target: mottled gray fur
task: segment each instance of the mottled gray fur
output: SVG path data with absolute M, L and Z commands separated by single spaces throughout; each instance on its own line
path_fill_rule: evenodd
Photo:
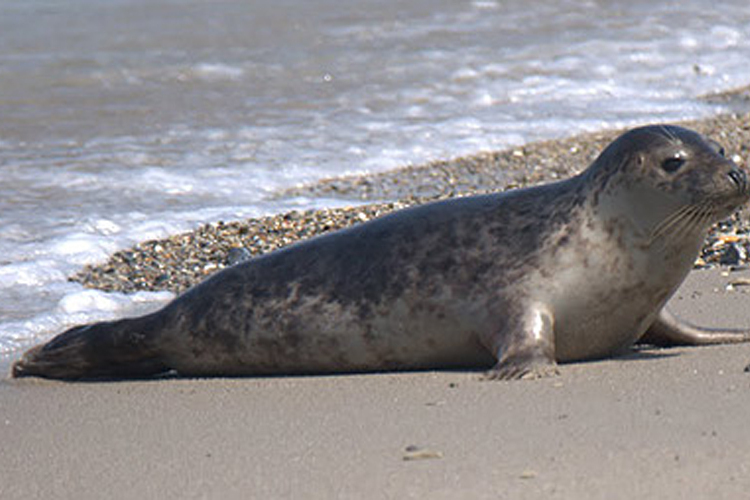
M 302 242 L 222 271 L 183 294 L 160 311 L 147 316 L 74 328 L 30 351 L 14 366 L 14 374 L 67 378 L 147 376 L 175 369 L 180 375 L 233 375 L 318 373 L 460 367 L 494 367 L 489 376 L 504 379 L 554 374 L 557 362 L 597 358 L 621 352 L 639 339 L 652 325 L 662 340 L 671 333 L 658 316 L 664 304 L 688 273 L 710 224 L 730 213 L 749 198 L 745 173 L 696 133 L 672 126 L 651 126 L 629 132 L 610 145 L 587 171 L 573 178 L 554 184 L 496 194 L 454 199 L 411 208 L 350 228 Z M 745 332 L 700 332 L 711 341 L 746 340 Z

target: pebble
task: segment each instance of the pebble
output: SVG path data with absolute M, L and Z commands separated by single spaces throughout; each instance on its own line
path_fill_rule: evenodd
M 538 476 L 538 472 L 534 470 L 528 469 L 525 470 L 520 473 L 519 477 L 522 479 L 533 479 L 537 477 Z
M 109 291 L 134 292 L 144 290 L 181 292 L 219 270 L 303 239 L 364 222 L 402 208 L 439 199 L 513 189 L 569 177 L 587 166 L 621 131 L 603 131 L 560 140 L 536 142 L 518 149 L 480 154 L 405 168 L 369 176 L 336 178 L 282 192 L 279 196 L 334 197 L 364 204 L 347 208 L 300 211 L 240 221 L 205 224 L 194 231 L 159 240 L 143 242 L 130 249 L 115 253 L 106 263 L 85 267 L 70 279 L 88 287 Z M 713 227 L 695 264 L 696 268 L 744 265 L 750 250 L 750 224 L 746 213 L 738 213 Z M 684 124 L 718 141 L 739 160 L 750 158 L 750 114 L 732 114 Z M 399 200 L 385 202 L 373 200 Z
M 724 247 L 719 257 L 719 263 L 722 265 L 735 265 L 739 264 L 741 259 L 741 255 L 739 249 L 732 243 L 730 243 Z
M 402 456 L 402 461 L 414 461 L 419 460 L 438 459 L 443 458 L 443 453 L 439 451 L 427 449 L 423 449 L 418 447 L 414 445 L 411 445 L 406 447 Z
M 248 249 L 244 247 L 237 247 L 229 250 L 227 257 L 227 264 L 231 266 L 250 259 L 252 257 L 252 253 Z

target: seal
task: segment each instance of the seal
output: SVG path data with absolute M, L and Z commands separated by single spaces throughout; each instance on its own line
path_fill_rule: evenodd
M 557 363 L 602 358 L 623 352 L 640 339 L 661 344 L 707 344 L 750 340 L 747 330 L 712 330 L 684 324 L 662 309 L 690 270 L 711 224 L 728 216 L 750 198 L 746 173 L 726 157 L 715 144 L 692 131 L 675 126 L 657 125 L 630 130 L 608 146 L 587 170 L 567 180 L 541 186 L 481 196 L 458 198 L 406 209 L 363 224 L 302 242 L 223 270 L 189 290 L 158 311 L 145 316 L 75 327 L 28 351 L 12 368 L 13 377 L 37 376 L 63 379 L 145 377 L 172 371 L 184 376 L 225 376 L 379 371 L 469 367 L 489 367 L 489 379 L 512 379 L 557 374 Z

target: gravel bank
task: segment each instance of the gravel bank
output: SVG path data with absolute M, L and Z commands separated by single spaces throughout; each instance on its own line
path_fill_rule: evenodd
M 349 208 L 295 212 L 241 221 L 206 224 L 193 231 L 161 240 L 144 242 L 130 249 L 115 253 L 106 264 L 86 267 L 70 279 L 92 288 L 110 291 L 168 290 L 180 292 L 218 270 L 247 258 L 265 253 L 296 241 L 372 219 L 397 209 L 435 199 L 516 188 L 565 178 L 586 168 L 602 149 L 622 131 L 618 130 L 579 135 L 561 140 L 543 141 L 504 151 L 485 153 L 396 170 L 370 176 L 337 178 L 287 191 L 283 195 L 336 197 L 366 204 Z M 727 265 L 737 268 L 745 265 L 750 247 L 750 227 L 746 215 L 739 214 L 713 228 L 695 267 Z M 750 156 L 750 113 L 725 115 L 709 119 L 681 123 L 721 142 L 730 158 L 747 167 Z M 725 95 L 741 99 L 745 89 Z M 709 98 L 723 98 L 718 94 Z

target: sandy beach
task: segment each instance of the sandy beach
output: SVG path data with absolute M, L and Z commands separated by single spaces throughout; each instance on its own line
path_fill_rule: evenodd
M 559 377 L 504 382 L 484 380 L 482 368 L 336 375 L 207 378 L 166 376 L 145 380 L 67 382 L 11 376 L 11 365 L 27 349 L 77 325 L 151 312 L 216 272 L 299 241 L 366 222 L 404 208 L 450 198 L 520 189 L 569 178 L 583 171 L 625 129 L 666 122 L 693 129 L 722 145 L 728 158 L 750 171 L 750 3 L 746 0 L 670 2 L 384 0 L 345 2 L 330 0 L 183 2 L 172 0 L 67 1 L 0 1 L 0 461 L 0 500 L 373 499 L 628 499 L 750 499 L 750 344 L 666 349 L 642 345 L 614 358 L 561 365 Z M 432 241 L 404 229 L 403 248 L 362 239 L 358 249 L 336 254 L 335 284 L 347 318 L 369 316 L 371 292 L 394 276 L 389 293 L 412 283 L 433 300 L 398 301 L 388 318 L 438 318 L 445 300 L 461 296 L 471 317 L 450 331 L 485 331 L 498 301 L 482 309 L 484 290 L 496 290 L 495 271 L 511 259 L 496 256 L 478 235 L 494 226 L 480 223 L 442 232 Z M 687 280 L 668 304 L 671 311 L 695 324 L 750 329 L 750 204 L 710 229 Z M 314 312 L 299 319 L 254 308 L 248 316 L 222 308 L 216 323 L 197 306 L 191 324 L 228 324 L 228 330 L 207 327 L 231 358 L 238 346 L 226 332 L 260 319 L 289 325 L 284 335 L 301 352 L 296 325 L 340 323 L 339 306 L 305 299 L 305 289 L 325 289 L 318 280 L 280 279 L 290 284 L 288 299 Z M 643 316 L 597 287 L 609 326 L 593 333 L 614 336 L 618 325 Z M 594 237 L 591 246 L 569 245 L 553 252 L 561 267 L 581 261 L 597 264 L 606 242 Z M 571 300 L 551 301 L 560 333 L 573 323 L 559 309 L 593 284 L 574 265 L 564 278 Z M 502 237 L 530 264 L 539 238 L 524 219 L 503 225 L 522 229 L 524 238 Z M 616 270 L 625 260 L 614 250 L 604 279 L 624 285 L 637 305 L 641 292 L 662 298 Z M 652 235 L 666 240 L 709 213 L 707 205 L 682 212 Z M 560 295 L 542 267 L 515 288 L 536 287 L 540 298 Z M 415 248 L 426 257 L 419 273 L 383 262 L 381 256 L 405 257 Z M 480 286 L 440 287 L 440 280 L 467 271 Z M 439 331 L 423 321 L 403 331 L 434 341 Z M 638 198 L 637 219 L 662 205 L 650 196 Z M 409 349 L 387 343 L 377 353 L 381 362 Z M 456 246 L 468 245 L 471 260 L 439 255 Z M 340 362 L 335 343 L 314 339 L 328 357 Z M 678 150 L 662 167 L 682 177 Z M 564 209 L 535 215 L 556 224 L 566 218 Z M 362 327 L 362 345 L 377 346 L 365 323 Z M 137 328 L 128 336 L 139 344 L 148 330 Z M 215 350 L 194 344 L 194 354 L 211 356 Z M 618 225 L 603 224 L 621 242 Z M 572 233 L 557 232 L 561 246 Z M 179 323 L 175 335 L 191 333 Z
M 562 365 L 560 377 L 533 381 L 483 382 L 478 371 L 448 371 L 308 377 L 185 379 L 89 383 L 68 383 L 32 379 L 0 379 L 0 499 L 65 498 L 194 498 L 331 499 L 432 498 L 436 499 L 603 498 L 745 498 L 750 488 L 750 433 L 746 419 L 750 412 L 750 344 L 698 348 L 642 349 L 617 359 Z M 750 270 L 719 266 L 693 272 L 668 305 L 675 313 L 700 325 L 744 327 L 750 324 Z
M 744 498 L 750 488 L 750 433 L 746 427 L 750 406 L 750 344 L 730 346 L 645 350 L 614 360 L 564 365 L 558 378 L 506 383 L 482 382 L 476 372 L 429 372 L 315 377 L 228 379 L 189 379 L 104 383 L 66 383 L 29 379 L 0 381 L 0 439 L 5 445 L 0 457 L 0 498 L 156 498 L 361 499 L 634 498 Z M 726 285 L 750 272 L 695 271 L 671 302 L 672 310 L 701 324 L 740 325 L 750 323 L 747 292 L 741 286 L 727 292 Z

